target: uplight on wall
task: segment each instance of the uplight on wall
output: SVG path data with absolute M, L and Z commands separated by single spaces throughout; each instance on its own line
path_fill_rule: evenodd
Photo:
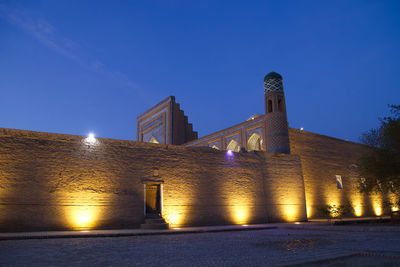
M 383 206 L 383 201 L 380 195 L 376 194 L 371 196 L 371 202 L 374 212 L 376 216 L 381 216 L 383 213 L 382 204 Z
M 283 218 L 287 221 L 292 222 L 296 220 L 298 220 L 299 214 L 299 209 L 298 205 L 289 204 L 285 204 L 281 206 Z
M 89 230 L 95 227 L 96 224 L 99 218 L 100 213 L 99 208 L 98 206 L 78 206 L 73 205 L 75 206 L 67 206 L 66 209 L 66 213 L 69 223 L 69 225 L 72 229 L 77 230 Z
M 311 205 L 307 205 L 306 208 L 307 218 L 311 218 L 312 216 L 312 206 Z
M 362 210 L 364 209 L 363 204 L 363 195 L 359 193 L 354 192 L 349 196 L 350 204 L 353 209 L 354 215 L 358 217 L 362 216 L 364 211 Z M 362 179 L 361 182 L 362 184 Z
M 362 207 L 359 205 L 358 205 L 354 207 L 354 214 L 358 217 L 360 217 L 362 214 Z
M 235 224 L 246 224 L 248 221 L 249 216 L 249 212 L 248 207 L 244 206 L 232 206 L 232 214 L 233 220 Z
M 382 215 L 382 207 L 380 206 L 375 206 L 374 209 L 375 215 L 380 216 Z
M 165 218 L 166 222 L 170 224 L 171 227 L 178 226 L 183 224 L 184 220 L 183 214 L 177 210 L 174 210 L 174 208 L 170 208 L 169 210 L 168 206 L 163 212 L 163 217 Z

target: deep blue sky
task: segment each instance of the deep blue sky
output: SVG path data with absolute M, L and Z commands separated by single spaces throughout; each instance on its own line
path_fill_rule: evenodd
M 356 141 L 362 132 L 378 125 L 378 118 L 389 114 L 387 104 L 400 104 L 400 1 L 150 1 L 102 1 L 62 0 L 8 1 L 0 0 L 0 127 L 82 135 L 92 131 L 99 137 L 136 140 L 136 116 L 169 95 L 175 95 L 195 129 L 202 136 L 244 121 L 254 113 L 264 113 L 263 78 L 267 72 L 276 71 L 283 75 L 290 127 Z

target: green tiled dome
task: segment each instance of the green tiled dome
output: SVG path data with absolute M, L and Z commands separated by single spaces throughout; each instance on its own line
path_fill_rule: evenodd
M 264 81 L 266 81 L 270 79 L 282 79 L 282 76 L 279 74 L 275 72 L 271 72 L 269 73 L 264 77 Z

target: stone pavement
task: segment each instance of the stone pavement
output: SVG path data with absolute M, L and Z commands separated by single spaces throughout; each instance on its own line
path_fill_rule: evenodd
M 109 230 L 72 231 L 53 231 L 31 232 L 22 232 L 0 233 L 0 240 L 33 239 L 62 238 L 72 238 L 76 237 L 80 238 L 97 237 L 109 237 L 130 236 L 153 235 L 180 234 L 211 232 L 238 231 L 249 230 L 257 230 L 274 229 L 278 228 L 283 229 L 302 229 L 311 230 L 361 232 L 400 232 L 400 227 L 395 225 L 391 226 L 386 225 L 384 226 L 363 224 L 359 225 L 332 225 L 336 221 L 342 221 L 337 219 L 332 221 L 322 220 L 311 220 L 308 222 L 284 223 L 259 224 L 245 225 L 234 225 L 212 226 L 173 228 L 166 230 L 123 229 Z M 346 219 L 346 221 L 355 221 L 370 220 L 375 218 L 365 218 L 361 219 Z
M 286 229 L 291 226 L 281 224 L 284 228 L 262 229 L 251 229 L 241 226 L 248 231 L 236 231 L 232 229 L 219 232 L 215 232 L 224 229 L 218 227 L 212 232 L 203 231 L 195 233 L 175 234 L 157 234 L 134 236 L 85 238 L 64 238 L 9 240 L 0 240 L 0 266 L 141 266 L 272 266 L 285 266 L 314 264 L 314 266 L 327 265 L 334 266 L 336 261 L 343 261 L 345 267 L 349 261 L 364 266 L 400 266 L 400 233 L 385 231 L 346 231 L 346 226 L 339 226 L 341 231 L 311 230 L 306 229 L 300 224 L 293 224 L 291 229 Z M 324 225 L 318 225 L 327 229 L 338 226 Z M 377 226 L 378 230 L 384 230 L 386 226 Z
M 72 231 L 13 233 L 0 233 L 0 266 L 100 266 L 205 266 L 291 266 L 295 265 L 306 266 L 310 265 L 315 266 L 400 266 L 400 225 L 377 224 L 334 225 L 327 221 L 313 221 L 305 223 L 286 223 L 251 225 L 236 225 L 178 228 L 166 230 L 143 230 L 139 229 L 117 230 Z
M 77 238 L 100 237 L 108 237 L 131 236 L 154 235 L 160 235 L 181 234 L 211 232 L 237 231 L 250 230 L 257 230 L 274 229 L 278 227 L 274 224 L 256 224 L 254 225 L 236 225 L 214 226 L 191 227 L 179 228 L 173 228 L 166 230 L 155 230 L 133 229 L 102 230 L 78 231 L 55 231 L 33 232 L 22 232 L 4 233 L 0 233 L 0 240 L 34 239 L 61 238 Z

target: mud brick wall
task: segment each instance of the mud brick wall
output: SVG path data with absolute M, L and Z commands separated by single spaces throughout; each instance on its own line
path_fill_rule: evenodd
M 158 180 L 163 180 L 163 216 L 172 226 L 195 225 L 259 223 L 277 221 L 297 221 L 306 219 L 304 188 L 300 159 L 297 155 L 277 155 L 262 152 L 248 153 L 234 153 L 231 157 L 225 152 L 207 148 L 201 148 L 143 143 L 98 138 L 95 143 L 86 142 L 86 137 L 6 129 L 0 129 L 0 231 L 127 228 L 137 227 L 144 221 L 144 189 L 143 180 L 153 179 L 154 169 L 158 170 Z
M 354 213 L 346 217 L 373 216 L 379 216 L 389 211 L 384 211 L 383 206 L 383 201 L 388 200 L 394 196 L 390 193 L 384 194 L 379 192 L 368 194 L 359 192 L 360 178 L 356 167 L 357 161 L 363 148 L 363 145 L 347 141 L 303 131 L 290 129 L 289 134 L 290 138 L 291 152 L 300 156 L 302 165 L 305 188 L 308 218 L 318 218 L 323 216 L 321 208 L 327 205 L 351 205 L 354 209 Z M 343 189 L 337 189 L 336 175 L 341 175 L 343 184 Z

